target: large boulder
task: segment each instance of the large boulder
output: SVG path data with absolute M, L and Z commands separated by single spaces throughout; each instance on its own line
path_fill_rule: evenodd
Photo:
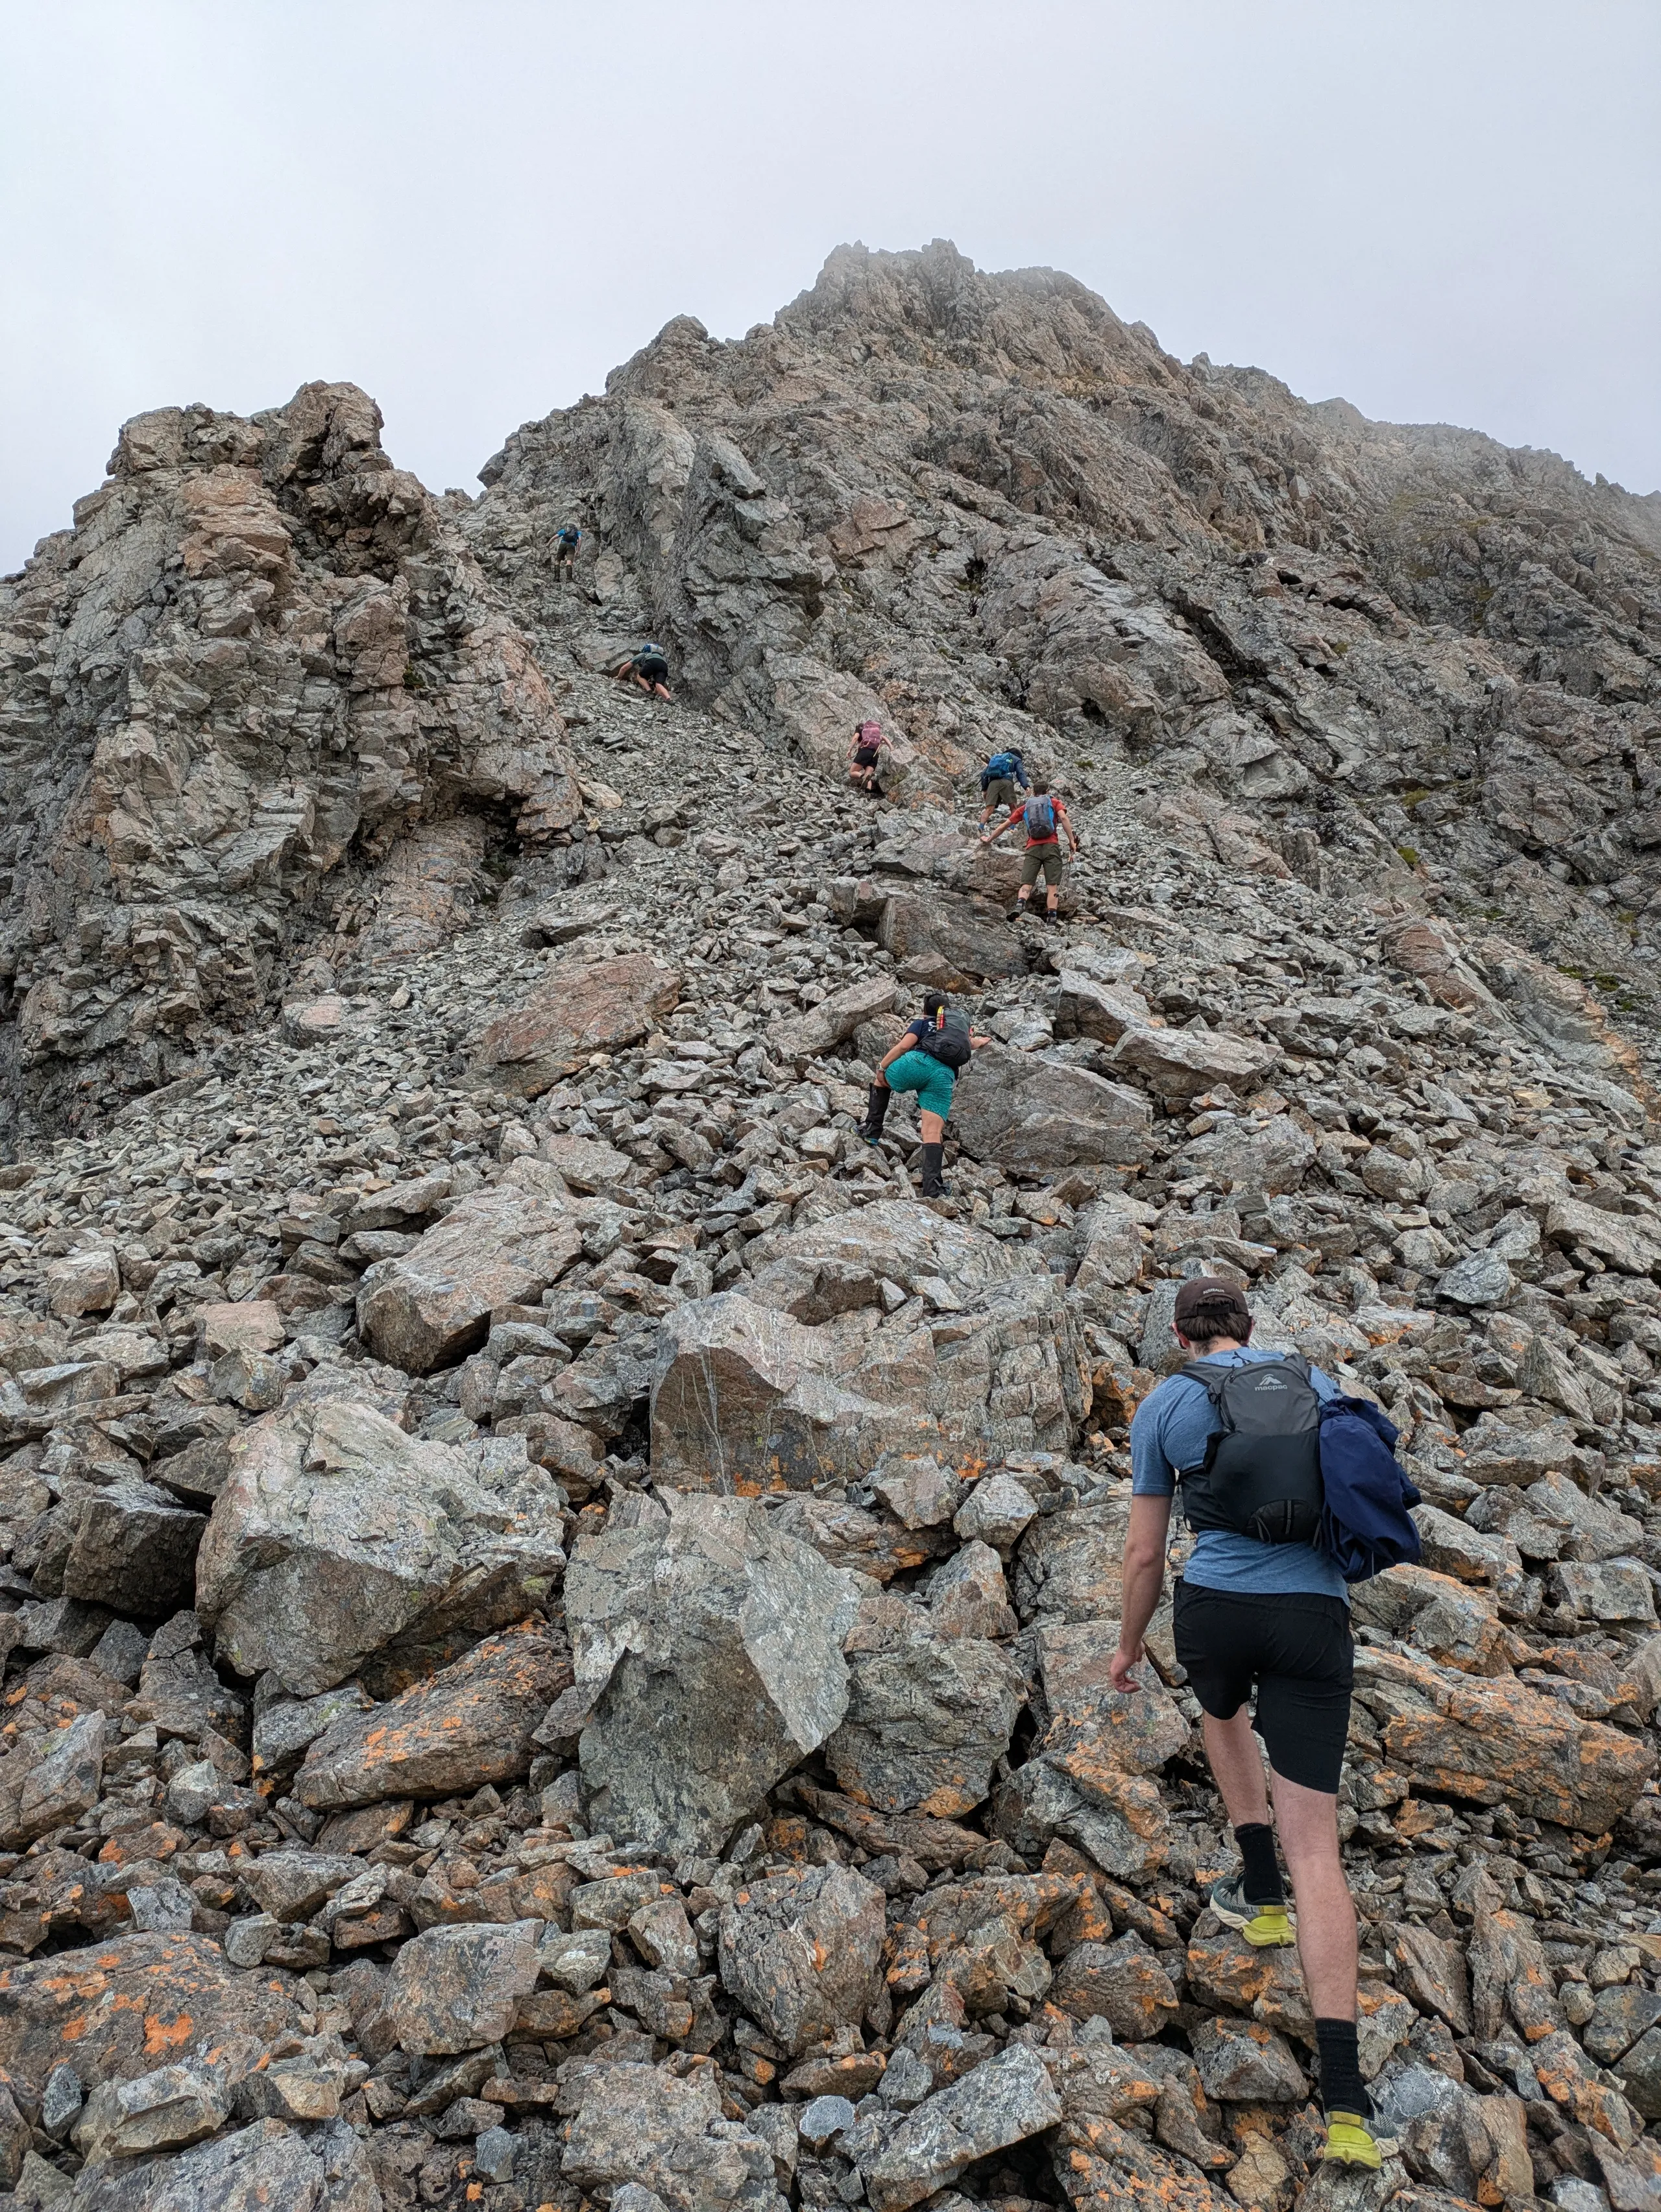
M 96 1492 L 82 1508 L 63 1576 L 63 1595 L 97 1601 L 116 1600 L 127 1613 L 164 1618 L 191 1605 L 196 1553 L 206 1524 L 205 1516 L 180 1505 L 175 1496 L 149 1483 L 129 1478 Z
M 968 2074 L 918 2105 L 864 2168 L 867 2197 L 876 2212 L 900 2212 L 948 2186 L 974 2161 L 1056 2125 L 1062 2118 L 1062 2105 L 1039 2051 L 1027 2045 L 1012 2044 Z
M 266 2118 L 179 2150 L 166 2150 L 152 2159 L 119 2158 L 106 2164 L 89 2160 L 64 2204 L 64 2212 L 234 2212 L 278 2206 L 326 2212 L 377 2212 L 383 2202 L 368 2148 L 347 2121 L 336 2116 L 324 2124 L 297 2128 L 278 2118 Z
M 848 1676 L 841 1644 L 856 1609 L 852 1582 L 804 1542 L 773 1531 L 762 1508 L 739 1499 L 670 1495 L 666 1511 L 648 1510 L 636 1525 L 577 1541 L 567 1580 L 565 1606 L 576 1683 L 549 1715 L 545 1739 L 581 1732 L 580 1759 L 594 1826 L 667 1855 L 715 1850 L 782 1777 L 832 1735 L 847 1709 Z
M 486 1784 L 505 1782 L 529 1771 L 533 1735 L 552 1700 L 572 1683 L 569 1658 L 562 1645 L 533 1627 L 508 1635 L 485 1641 L 457 1662 L 384 1705 L 344 1714 L 312 1741 L 295 1784 L 295 1793 L 304 1805 L 327 1810 L 404 1796 L 433 1797 L 470 1793 Z
M 1024 1623 L 1036 1620 L 1078 1622 L 1118 1618 L 1122 1600 L 1122 1565 L 1129 1511 L 1129 1486 L 1098 1502 L 1065 1508 L 1038 1521 L 1025 1534 L 1018 1552 L 1013 1584 L 1013 1601 Z
M 1151 1108 L 1142 1093 L 1045 1054 L 1025 1054 L 1000 1044 L 979 1048 L 957 1084 L 951 1127 L 963 1149 L 973 1158 L 1019 1174 L 1045 1176 L 1080 1165 L 1137 1165 L 1146 1156 L 1151 1127 Z
M 719 1960 L 722 1984 L 746 2012 L 793 2055 L 830 2038 L 839 2027 L 857 2026 L 882 1987 L 882 1957 L 885 1930 L 884 1893 L 852 1869 L 830 1864 L 752 1882 L 725 1905 L 721 1914 Z
M 776 1023 L 767 1036 L 770 1048 L 780 1058 L 792 1060 L 831 1052 L 864 1023 L 891 1011 L 897 993 L 891 975 L 879 970 L 830 995 L 814 1006 Z
M 1601 1834 L 1635 1803 L 1657 1763 L 1651 1746 L 1621 1729 L 1584 1718 L 1566 1704 L 1509 1678 L 1485 1679 L 1377 1647 L 1357 1654 L 1356 1693 L 1378 1724 L 1383 1753 L 1389 1765 L 1435 1795 L 1483 1804 L 1506 1803 L 1524 1814 L 1588 1834 Z
M 1153 1018 L 1147 1000 L 1127 983 L 1102 980 L 1076 966 L 1064 966 L 1060 973 L 1056 1018 L 1058 1036 L 1080 1036 L 1116 1045 L 1129 1030 L 1148 1025 Z
M 1189 1728 L 1170 1693 L 1153 1681 L 1129 1698 L 1114 1690 L 1108 1670 L 1118 1636 L 1116 1620 L 1098 1618 L 1071 1622 L 1049 1620 L 1035 1637 L 1047 1729 L 1033 1756 L 999 1789 L 993 1825 L 1020 1850 L 1041 1856 L 1051 1837 L 1059 1836 L 1088 1852 L 1099 1866 L 1123 1880 L 1142 1881 L 1163 1866 L 1171 1850 L 1167 1815 L 1154 1775 L 1188 1741 Z
M 898 892 L 886 900 L 879 928 L 879 943 L 894 956 L 903 976 L 947 990 L 963 989 L 986 979 L 1025 974 L 1026 962 L 1019 938 L 1006 919 L 987 902 L 946 891 L 932 890 L 925 894 Z
M 534 1990 L 538 1974 L 538 1944 L 545 1929 L 542 1921 L 529 1919 L 502 1924 L 478 1923 L 430 1929 L 407 1941 L 398 1953 L 386 1982 L 384 2005 L 387 2022 L 404 2051 L 422 2056 L 451 2056 L 500 2042 L 513 2026 L 519 2002 Z
M 1315 1160 L 1317 1147 L 1313 1136 L 1289 1115 L 1279 1114 L 1257 1121 L 1242 1117 L 1221 1120 L 1212 1131 L 1189 1142 L 1176 1158 L 1175 1169 L 1183 1178 L 1206 1176 L 1220 1184 L 1275 1194 L 1296 1191 Z
M 747 1493 L 781 1488 L 807 1490 L 826 1478 L 858 1479 L 887 1451 L 934 1454 L 947 1463 L 984 1461 L 1031 1449 L 1065 1450 L 1090 1401 L 1080 1340 L 1063 1296 L 1049 1271 L 967 1223 L 945 1220 L 912 1200 L 877 1202 L 822 1223 L 758 1237 L 750 1249 L 757 1272 L 745 1288 L 678 1307 L 666 1318 L 650 1395 L 654 1475 L 663 1484 Z
M 1139 1078 L 1165 1103 L 1173 1108 L 1223 1084 L 1242 1092 L 1257 1087 L 1278 1059 L 1277 1047 L 1209 1030 L 1127 1027 L 1114 1054 L 1115 1062 Z
M 884 1811 L 952 1818 L 972 1809 L 989 1795 L 994 1766 L 1007 1752 L 1024 1698 L 1021 1670 L 997 1644 L 971 1636 L 942 1636 L 924 1608 L 891 1599 L 891 1610 L 852 1657 L 847 1717 L 826 1747 L 825 1758 L 844 1791 Z
M 582 1233 L 574 1217 L 547 1199 L 516 1187 L 471 1194 L 403 1255 L 379 1261 L 364 1274 L 357 1295 L 357 1322 L 363 1341 L 379 1357 L 415 1375 L 453 1364 L 484 1343 L 495 1309 L 536 1300 L 582 1252 Z
M 0 1762 L 0 1849 L 19 1851 L 51 1830 L 68 1825 L 97 1804 L 100 1795 L 106 1747 L 106 1714 L 94 1707 L 61 1727 L 37 1727 L 27 1733 Z
M 471 1079 L 484 1086 L 533 1098 L 580 1066 L 596 1051 L 613 1051 L 638 1041 L 678 1004 L 680 976 L 641 952 L 593 962 L 573 957 L 550 965 L 525 1003 L 486 1026 L 472 1052 Z
M 300 2031 L 301 2011 L 281 1977 L 241 1974 L 230 1966 L 217 1943 L 203 1936 L 143 1932 L 27 1961 L 13 1960 L 0 1969 L 0 2068 L 38 2093 L 70 2053 L 84 2090 L 103 2081 L 132 2080 L 151 2070 L 162 2053 L 175 2061 L 207 2057 L 234 2037 L 268 2047 Z
M 634 2212 L 785 2212 L 786 2201 L 776 2185 L 773 2155 L 766 2142 L 751 2135 L 741 2123 L 726 2122 L 716 2069 L 710 2065 L 682 2075 L 630 2060 L 575 2070 L 569 2094 L 575 2110 L 566 2133 L 562 2172 L 567 2185 Z
M 525 1617 L 545 1603 L 563 1568 L 559 1520 L 545 1483 L 488 1491 L 472 1479 L 462 1454 L 440 1443 L 416 1441 L 368 1406 L 334 1400 L 274 1413 L 241 1432 L 229 1448 L 229 1471 L 203 1539 L 197 1562 L 198 1614 L 216 1634 L 218 1657 L 246 1676 L 271 1669 L 293 1695 L 313 1696 L 345 1680 L 371 1653 L 458 1631 L 482 1632 Z

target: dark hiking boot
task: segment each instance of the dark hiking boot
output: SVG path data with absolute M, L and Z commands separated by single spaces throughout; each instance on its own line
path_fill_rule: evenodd
M 926 1199 L 940 1197 L 949 1194 L 941 1176 L 943 1144 L 924 1144 L 921 1148 L 922 1172 L 918 1194 Z
M 866 1117 L 856 1133 L 866 1141 L 874 1146 L 882 1138 L 888 1104 L 892 1094 L 888 1086 L 873 1084 L 869 1089 Z

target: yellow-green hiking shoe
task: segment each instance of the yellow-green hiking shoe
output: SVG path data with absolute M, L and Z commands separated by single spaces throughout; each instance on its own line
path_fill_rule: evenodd
M 1295 1943 L 1295 1926 L 1287 1905 L 1254 1905 L 1244 1897 L 1242 1875 L 1237 1875 L 1223 1879 L 1213 1886 L 1208 1899 L 1210 1909 L 1224 1924 L 1242 1933 L 1247 1942 L 1256 1948 L 1278 1948 Z
M 1381 2150 L 1367 2124 L 1359 2115 L 1335 2110 L 1326 2115 L 1327 2142 L 1321 2154 L 1323 2161 L 1378 2170 L 1381 2164 Z

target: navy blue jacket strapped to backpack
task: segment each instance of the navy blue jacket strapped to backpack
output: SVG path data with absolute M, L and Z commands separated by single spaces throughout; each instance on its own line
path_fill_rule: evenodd
M 1421 1555 L 1419 1534 L 1408 1509 L 1421 1503 L 1421 1493 L 1401 1470 L 1393 1455 L 1399 1431 L 1371 1401 L 1341 1395 L 1320 1405 L 1319 1461 L 1324 1498 L 1319 1545 L 1334 1560 L 1347 1583 L 1366 1580 L 1395 1565 L 1416 1563 Z

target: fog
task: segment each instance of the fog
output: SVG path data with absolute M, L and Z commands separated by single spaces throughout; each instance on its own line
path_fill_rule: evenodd
M 150 406 L 199 400 L 244 412 L 283 401 L 305 380 L 352 378 L 377 397 L 392 456 L 436 489 L 464 485 L 517 423 L 577 398 L 680 312 L 733 337 L 805 289 L 839 241 L 899 248 L 946 235 L 985 269 L 1044 263 L 1072 272 L 1177 354 L 1261 365 L 1311 399 L 1342 394 L 1375 418 L 1451 421 L 1562 453 L 1639 491 L 1661 484 L 1657 238 L 1661 233 L 1661 12 L 1649 5 L 1252 0 L 1028 0 L 1025 6 L 897 0 L 806 9 L 727 0 L 586 9 L 514 1 L 80 0 L 48 9 L 6 3 L 0 81 L 0 282 L 7 312 L 0 568 L 13 568 L 100 479 L 120 421 Z

